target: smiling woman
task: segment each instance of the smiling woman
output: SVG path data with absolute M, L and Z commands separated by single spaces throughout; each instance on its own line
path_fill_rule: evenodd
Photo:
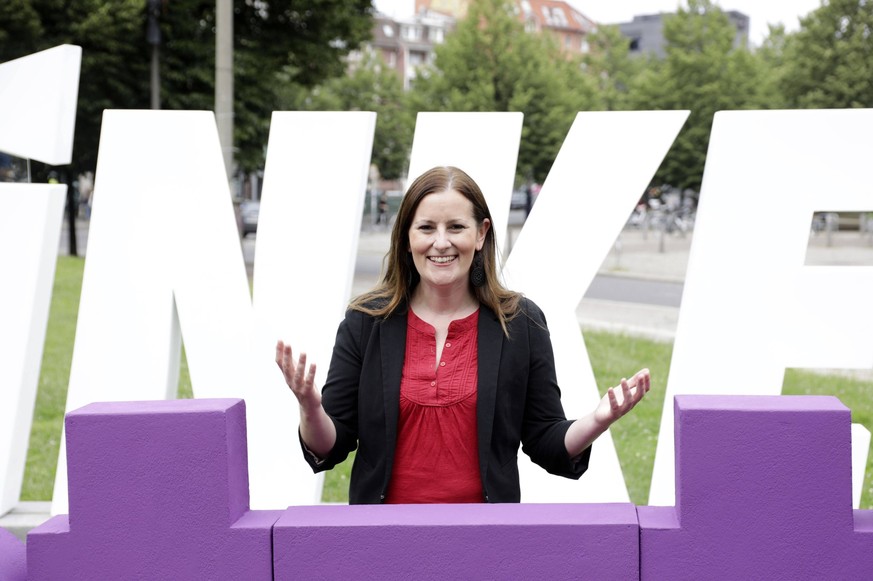
M 460 287 L 459 292 L 467 291 L 470 270 L 475 254 L 481 251 L 490 222 L 487 218 L 479 224 L 473 219 L 473 204 L 457 191 L 448 190 L 425 197 L 419 205 L 409 233 L 409 245 L 414 265 L 421 278 L 421 283 L 415 296 L 422 297 L 422 293 L 431 292 L 443 294 L 452 291 L 451 287 Z
M 350 503 L 417 503 L 520 502 L 517 456 L 519 445 L 532 460 L 551 473 L 576 479 L 586 471 L 592 442 L 643 398 L 651 383 L 646 368 L 608 391 L 595 410 L 576 421 L 567 420 L 562 408 L 549 335 L 543 313 L 532 301 L 502 286 L 497 273 L 496 242 L 491 215 L 479 186 L 464 172 L 455 167 L 435 167 L 413 181 L 400 206 L 392 233 L 386 272 L 375 290 L 353 300 L 338 332 L 327 380 L 321 393 L 314 385 L 315 368 L 302 353 L 295 361 L 290 346 L 278 341 L 275 359 L 300 406 L 300 438 L 305 458 L 315 472 L 333 468 L 357 448 L 348 492 Z

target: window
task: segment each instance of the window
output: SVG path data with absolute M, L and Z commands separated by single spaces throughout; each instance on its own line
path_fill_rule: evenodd
M 409 56 L 410 66 L 417 67 L 423 65 L 426 61 L 426 53 L 418 51 L 410 51 Z
M 562 27 L 566 27 L 568 24 L 565 14 L 561 8 L 551 7 L 553 8 L 544 7 L 543 11 L 547 24 L 551 26 Z

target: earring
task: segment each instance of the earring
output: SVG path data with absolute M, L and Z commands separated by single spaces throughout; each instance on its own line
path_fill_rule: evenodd
M 483 263 L 484 262 L 482 256 L 481 251 L 476 251 L 473 258 L 470 273 L 470 281 L 473 286 L 477 288 L 484 286 L 486 282 L 486 275 Z

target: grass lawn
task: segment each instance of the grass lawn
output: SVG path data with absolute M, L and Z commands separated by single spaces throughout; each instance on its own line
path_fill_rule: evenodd
M 609 385 L 645 366 L 650 368 L 653 378 L 652 391 L 636 409 L 613 427 L 612 434 L 632 502 L 639 505 L 647 504 L 657 436 L 673 344 L 601 332 L 587 331 L 585 339 L 601 396 Z M 78 258 L 59 257 L 58 261 L 39 386 L 21 500 L 45 500 L 51 498 L 69 376 L 84 261 Z M 783 394 L 835 395 L 852 410 L 852 420 L 873 431 L 873 382 L 788 369 L 783 386 Z M 351 458 L 326 475 L 323 499 L 327 502 L 346 502 Z M 868 461 L 861 503 L 862 508 L 873 508 L 873 452 Z M 183 351 L 178 397 L 191 397 L 192 390 Z

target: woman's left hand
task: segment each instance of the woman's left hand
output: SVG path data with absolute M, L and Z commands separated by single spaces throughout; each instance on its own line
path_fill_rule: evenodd
M 633 376 L 630 380 L 622 379 L 619 386 L 609 388 L 606 395 L 601 399 L 594 413 L 594 418 L 597 423 L 605 427 L 609 426 L 634 408 L 650 389 L 650 373 L 648 369 L 642 369 Z

